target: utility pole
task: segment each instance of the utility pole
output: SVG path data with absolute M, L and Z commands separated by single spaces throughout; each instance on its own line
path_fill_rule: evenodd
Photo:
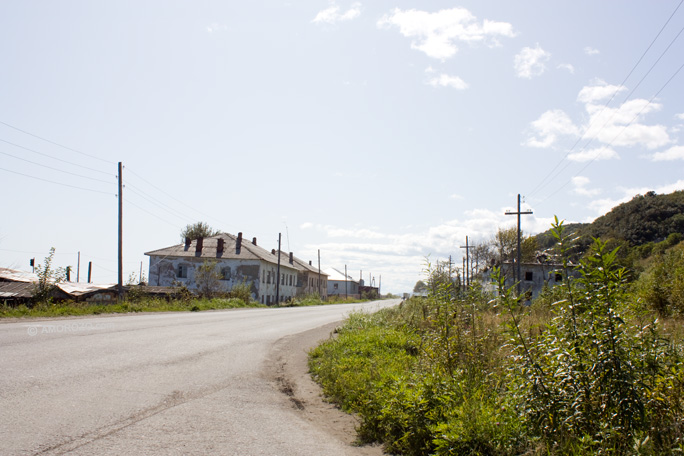
M 122 252 L 123 248 L 123 231 L 122 227 L 123 207 L 123 199 L 122 190 L 123 186 L 122 181 L 122 162 L 118 162 L 118 294 L 119 300 L 123 300 L 123 256 Z
M 80 251 L 78 252 L 77 267 L 77 275 L 76 282 L 78 283 L 80 280 Z
M 276 288 L 276 306 L 279 302 L 279 298 L 280 280 L 280 274 L 281 252 L 281 233 L 279 233 L 278 244 L 278 258 L 277 267 Z
M 466 245 L 464 246 L 460 246 L 460 248 L 465 248 L 466 250 L 466 261 L 465 265 L 466 271 L 465 277 L 466 283 L 466 287 L 468 287 L 469 289 L 470 283 L 470 266 L 469 251 L 472 247 L 473 246 L 469 246 L 468 240 L 468 236 L 466 236 Z
M 517 293 L 519 297 L 521 293 L 521 220 L 520 215 L 529 215 L 533 213 L 532 211 L 521 211 L 521 197 L 519 193 L 517 196 L 517 212 L 510 211 L 506 211 L 505 215 L 517 215 L 517 266 L 516 270 L 517 280 Z
M 345 300 L 348 299 L 348 284 L 347 266 L 345 263 Z
M 318 249 L 318 294 L 320 299 L 322 297 L 321 292 L 321 275 L 320 256 L 320 249 Z

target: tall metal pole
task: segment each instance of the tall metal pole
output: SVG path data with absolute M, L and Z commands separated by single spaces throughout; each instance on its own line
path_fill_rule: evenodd
M 320 257 L 320 249 L 318 249 L 318 290 L 319 298 L 321 298 L 322 297 L 321 292 L 321 276 Z
M 118 294 L 119 300 L 123 299 L 123 232 L 122 225 L 123 227 L 122 219 L 123 215 L 122 174 L 122 162 L 118 162 Z
M 276 288 L 276 304 L 280 303 L 279 302 L 280 277 L 280 273 L 281 253 L 281 233 L 279 233 L 278 244 L 278 258 L 277 267 Z
M 345 263 L 345 299 L 348 299 L 348 287 L 347 285 L 348 281 L 347 270 L 347 266 Z
M 465 274 L 464 273 L 465 278 L 464 280 L 467 288 L 468 287 L 470 286 L 470 266 L 469 253 L 469 249 L 473 247 L 469 246 L 468 236 L 466 236 L 466 245 L 464 246 L 460 246 L 460 248 L 465 248 L 466 250 L 466 258 L 464 266 Z
M 519 193 L 517 196 L 517 212 L 506 211 L 505 215 L 517 215 L 517 265 L 516 269 L 517 281 L 517 293 L 519 297 L 521 293 L 521 219 L 520 215 L 528 215 L 534 213 L 530 211 L 521 212 L 521 196 Z M 516 279 L 514 276 L 514 280 Z

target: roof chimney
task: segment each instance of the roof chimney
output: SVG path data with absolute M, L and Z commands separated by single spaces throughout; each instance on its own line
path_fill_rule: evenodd
M 293 252 L 289 252 L 289 263 L 292 264 L 293 264 Z
M 274 249 L 272 249 L 271 252 L 274 256 L 276 254 L 276 250 Z
M 201 254 L 203 246 L 203 238 L 201 237 L 196 240 L 197 241 L 196 246 L 196 253 L 200 253 Z
M 237 237 L 236 244 L 236 254 L 240 254 L 241 250 L 242 238 L 242 232 L 239 232 Z
M 257 239 L 255 236 L 252 241 L 252 244 L 256 246 L 257 244 Z
M 185 237 L 185 248 L 188 249 L 191 243 L 191 239 L 189 237 Z
M 309 265 L 312 266 L 312 260 L 309 260 Z
M 219 238 L 217 241 L 217 254 L 222 254 L 224 250 L 224 245 L 225 241 L 223 238 Z

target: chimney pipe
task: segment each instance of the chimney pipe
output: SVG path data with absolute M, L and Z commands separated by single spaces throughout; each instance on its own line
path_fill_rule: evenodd
M 309 265 L 312 266 L 312 260 L 309 260 Z
M 276 254 L 276 250 L 274 249 L 272 249 L 271 252 L 274 256 Z
M 191 239 L 189 237 L 185 237 L 185 247 L 186 249 L 189 248 L 189 247 L 191 243 Z
M 201 254 L 203 246 L 203 237 L 202 239 L 201 237 L 197 239 L 196 248 L 196 253 L 200 253 Z
M 224 245 L 225 241 L 223 238 L 219 238 L 217 241 L 217 254 L 222 254 L 224 250 Z
M 242 238 L 242 232 L 239 232 L 238 235 L 236 242 L 236 254 L 240 254 L 241 250 Z
M 293 252 L 289 252 L 289 263 L 292 264 L 293 264 Z
M 252 244 L 256 246 L 257 244 L 257 239 L 255 236 L 252 241 Z

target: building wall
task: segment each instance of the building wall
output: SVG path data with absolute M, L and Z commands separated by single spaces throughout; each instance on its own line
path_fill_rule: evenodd
M 328 291 L 327 292 L 328 283 L 326 275 L 321 274 L 319 280 L 319 274 L 308 270 L 300 270 L 297 277 L 298 277 L 297 283 L 298 287 L 297 294 L 299 296 L 311 295 L 312 294 L 319 295 L 319 288 L 320 290 L 320 298 L 324 300 L 327 299 Z M 320 287 L 318 286 L 320 281 Z
M 237 284 L 247 283 L 251 286 L 252 299 L 265 304 L 275 303 L 277 265 L 261 260 L 249 260 L 224 259 L 216 261 L 216 268 L 223 277 L 220 281 L 220 291 L 226 292 L 231 290 Z M 185 285 L 189 290 L 196 291 L 195 273 L 197 268 L 203 264 L 206 259 L 202 258 L 183 257 L 179 258 L 167 258 L 150 256 L 149 281 L 151 285 L 162 286 Z M 280 301 L 284 301 L 296 296 L 296 281 L 297 271 L 293 268 L 281 265 Z
M 359 284 L 355 282 L 351 281 L 346 281 L 346 293 L 345 290 L 345 280 L 328 280 L 328 296 L 345 296 L 345 294 L 350 297 L 359 297 Z

